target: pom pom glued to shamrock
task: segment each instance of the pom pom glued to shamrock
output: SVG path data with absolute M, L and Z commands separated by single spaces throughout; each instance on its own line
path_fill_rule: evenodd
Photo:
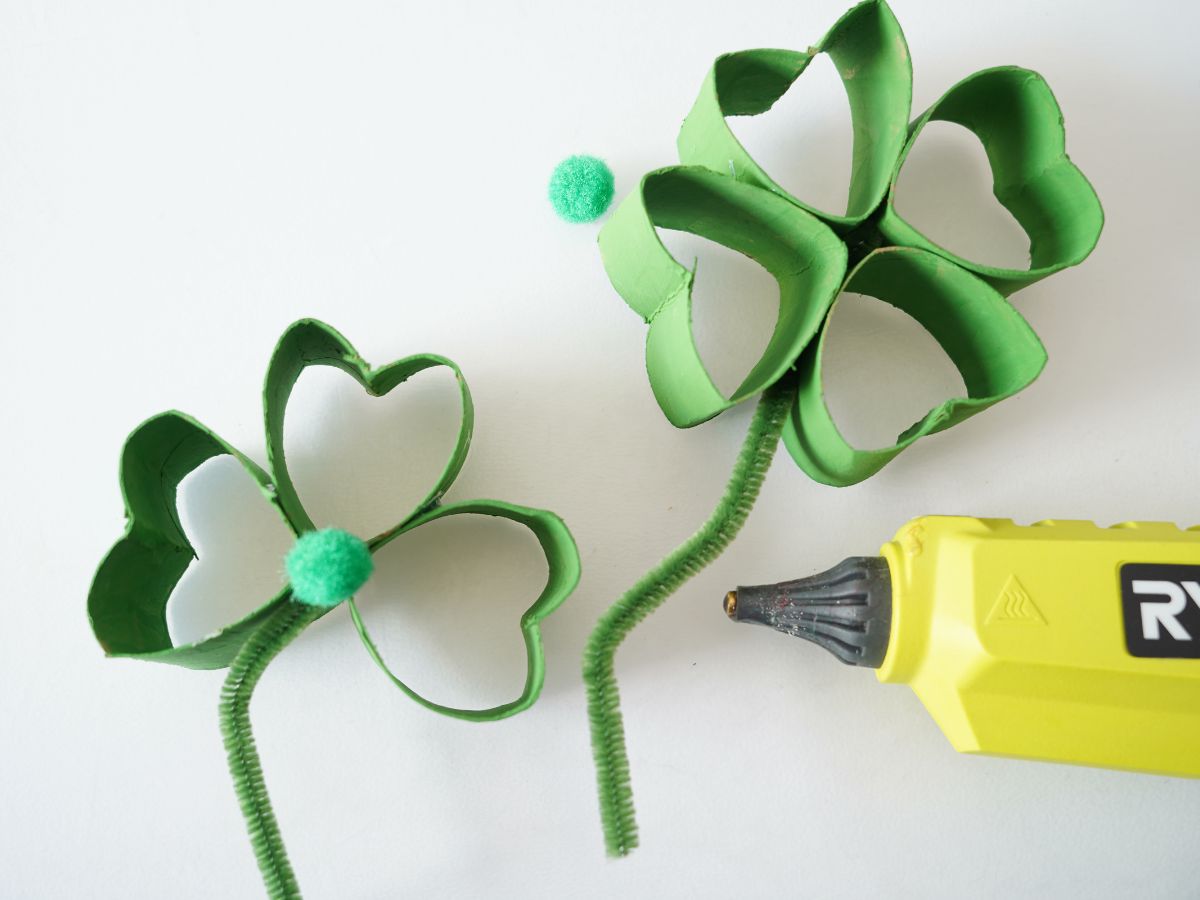
M 295 600 L 312 606 L 332 608 L 352 596 L 366 583 L 375 568 L 368 545 L 359 538 L 343 530 L 331 528 L 306 533 L 300 536 L 285 558 L 285 567 Z

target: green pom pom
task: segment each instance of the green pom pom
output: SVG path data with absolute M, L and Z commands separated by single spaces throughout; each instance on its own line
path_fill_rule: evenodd
M 333 607 L 350 597 L 367 581 L 375 568 L 367 543 L 345 531 L 333 528 L 307 532 L 300 536 L 285 558 L 285 566 L 295 599 L 310 606 Z
M 594 156 L 576 155 L 563 160 L 554 170 L 549 185 L 549 198 L 557 214 L 566 221 L 576 223 L 590 222 L 598 218 L 608 209 L 614 195 L 614 176 L 607 164 Z

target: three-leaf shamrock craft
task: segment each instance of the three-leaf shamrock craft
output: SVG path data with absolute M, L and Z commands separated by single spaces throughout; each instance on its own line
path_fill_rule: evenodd
M 491 500 L 441 502 L 465 462 L 472 432 L 473 408 L 465 378 L 453 362 L 437 355 L 416 355 L 372 369 L 343 337 L 321 321 L 301 320 L 285 331 L 271 359 L 263 391 L 268 469 L 263 469 L 192 418 L 177 412 L 162 413 L 141 424 L 128 439 L 122 455 L 120 474 L 128 527 L 100 566 L 89 594 L 88 609 L 95 636 L 108 655 L 152 660 L 201 669 L 229 668 L 220 703 L 221 726 L 234 783 L 268 893 L 273 897 L 300 896 L 268 798 L 249 720 L 250 695 L 270 661 L 308 625 L 344 601 L 368 653 L 399 689 L 425 707 L 448 716 L 477 721 L 493 721 L 526 710 L 540 694 L 545 671 L 540 624 L 574 589 L 581 573 L 578 552 L 567 526 L 552 512 Z M 367 629 L 352 596 L 372 574 L 372 555 L 401 535 L 436 520 L 461 514 L 501 517 L 527 527 L 539 542 L 549 568 L 546 586 L 520 618 L 519 627 L 527 650 L 527 674 L 521 694 L 509 702 L 488 709 L 458 709 L 438 704 L 417 693 L 390 671 Z M 350 375 L 370 395 L 381 397 L 420 371 L 443 365 L 453 371 L 460 392 L 462 415 L 453 449 L 439 477 L 414 510 L 380 535 L 364 539 L 338 529 L 318 530 L 302 504 L 288 470 L 283 441 L 285 410 L 295 383 L 308 366 L 332 366 Z M 242 465 L 297 539 L 285 562 L 288 581 L 274 597 L 242 619 L 193 644 L 175 645 L 167 629 L 168 598 L 197 555 L 180 523 L 176 494 L 181 481 L 205 462 L 225 454 Z
M 623 856 L 638 844 L 615 671 L 615 651 L 631 629 L 727 546 L 747 518 L 781 437 L 796 463 L 815 481 L 841 487 L 867 479 L 921 437 L 944 430 L 1027 387 L 1041 372 L 1047 356 L 1032 328 L 1005 298 L 1016 290 L 1085 259 L 1098 241 L 1104 215 L 1090 183 L 1066 155 L 1062 113 L 1046 82 L 1034 72 L 1010 66 L 983 70 L 963 79 L 910 124 L 912 68 L 901 28 L 884 0 L 867 0 L 846 13 L 816 46 L 805 51 L 755 50 L 725 54 L 715 61 L 677 138 L 680 164 L 650 172 L 620 205 L 599 235 L 606 272 L 619 295 L 647 322 L 646 366 L 654 396 L 672 425 L 693 427 L 756 395 L 762 396 L 725 493 L 708 523 L 614 604 L 597 625 L 585 652 L 584 667 L 604 833 L 609 853 Z M 967 395 L 945 400 L 883 448 L 856 448 L 842 437 L 824 401 L 821 362 L 832 311 L 841 293 L 867 294 L 906 312 L 931 334 L 962 375 Z M 997 268 L 962 258 L 925 236 L 896 210 L 895 193 L 900 170 L 927 123 L 955 122 L 979 138 L 991 166 L 994 194 L 1029 237 L 1030 263 L 1027 269 Z M 853 132 L 852 172 L 846 209 L 840 214 L 819 210 L 790 194 L 759 165 L 732 133 L 727 118 L 766 113 L 820 53 L 829 54 L 846 89 Z M 658 228 L 688 232 L 742 253 L 762 266 L 779 284 L 779 311 L 773 334 L 761 356 L 732 395 L 720 393 L 701 360 L 690 328 L 694 272 L 677 262 L 659 240 Z

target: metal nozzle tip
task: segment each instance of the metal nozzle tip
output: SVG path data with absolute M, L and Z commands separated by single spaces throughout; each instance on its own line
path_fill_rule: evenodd
M 728 617 L 732 619 L 736 618 L 737 602 L 737 590 L 731 590 L 726 595 L 724 599 L 724 609 Z

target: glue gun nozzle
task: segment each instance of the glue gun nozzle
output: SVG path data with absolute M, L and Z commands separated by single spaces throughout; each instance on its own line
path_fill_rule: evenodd
M 742 586 L 725 594 L 723 605 L 725 613 L 733 621 L 761 624 L 820 645 L 844 662 L 852 665 L 878 667 L 885 657 L 890 635 L 891 607 L 891 585 L 888 565 L 882 557 L 853 557 L 826 572 L 804 578 L 772 585 Z

